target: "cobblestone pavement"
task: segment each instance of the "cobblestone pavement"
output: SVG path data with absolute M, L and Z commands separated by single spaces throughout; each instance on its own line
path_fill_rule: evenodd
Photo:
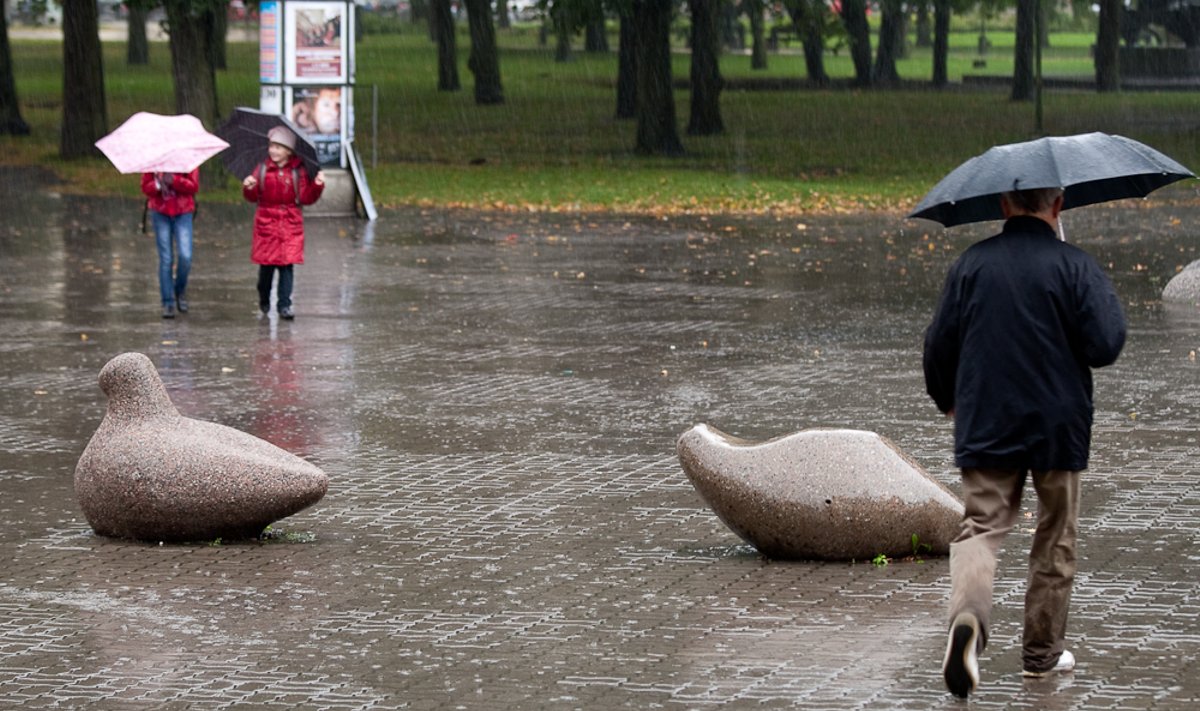
M 745 546 L 701 503 L 673 458 L 674 438 L 699 420 L 752 439 L 823 425 L 870 429 L 890 437 L 956 491 L 948 426 L 925 397 L 919 369 L 920 337 L 949 261 L 987 227 L 945 232 L 885 216 L 737 220 L 511 216 L 391 211 L 371 231 L 361 222 L 311 219 L 307 264 L 297 269 L 296 322 L 256 319 L 247 206 L 204 206 L 199 217 L 190 314 L 159 320 L 152 239 L 136 233 L 140 204 L 58 197 L 33 174 L 0 171 L 0 486 L 0 707 L 118 709 L 959 709 L 939 679 L 948 575 L 946 560 L 839 563 L 772 563 Z M 983 659 L 983 687 L 969 705 L 982 709 L 1193 709 L 1200 701 L 1200 637 L 1198 456 L 1200 311 L 1162 306 L 1156 296 L 1176 268 L 1198 257 L 1197 209 L 1142 203 L 1068 213 L 1067 234 L 1107 264 L 1127 306 L 1132 338 L 1120 363 L 1099 373 L 1093 467 L 1085 482 L 1079 576 L 1070 624 L 1077 674 L 1023 683 L 1017 650 L 1028 529 L 1014 533 L 999 570 L 994 641 Z M 330 493 L 320 504 L 278 525 L 291 541 L 157 546 L 92 536 L 72 497 L 72 469 L 106 406 L 95 377 L 109 357 L 131 349 L 151 356 L 182 413 L 244 429 L 315 461 L 331 475 Z

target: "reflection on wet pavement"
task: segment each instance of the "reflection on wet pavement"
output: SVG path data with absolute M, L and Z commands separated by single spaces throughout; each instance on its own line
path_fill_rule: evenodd
M 947 583 L 945 559 L 848 564 L 770 562 L 746 547 L 704 507 L 674 460 L 674 437 L 701 420 L 743 437 L 763 438 L 814 426 L 848 426 L 885 434 L 956 491 L 948 426 L 922 393 L 919 342 L 949 261 L 989 226 L 946 232 L 889 215 L 731 219 L 500 215 L 412 210 L 389 212 L 367 234 L 363 222 L 310 219 L 307 263 L 297 269 L 295 323 L 257 318 L 247 209 L 206 204 L 198 220 L 190 313 L 167 323 L 158 318 L 152 239 L 137 232 L 140 204 L 56 197 L 45 187 L 0 212 L 0 552 L 6 562 L 0 597 L 0 701 L 35 708 L 611 709 L 673 708 L 958 709 L 940 684 Z M 1106 265 L 1127 305 L 1132 338 L 1119 364 L 1099 372 L 1093 468 L 1085 480 L 1080 573 L 1072 611 L 1071 642 L 1081 662 L 1073 676 L 1033 683 L 1021 680 L 1018 652 L 1027 530 L 1015 533 L 999 573 L 997 621 L 974 707 L 1024 709 L 1193 708 L 1200 690 L 1190 673 L 1200 651 L 1198 434 L 1200 314 L 1194 307 L 1164 308 L 1156 296 L 1177 268 L 1197 258 L 1197 208 L 1136 203 L 1067 213 L 1066 234 Z M 96 375 L 109 357 L 133 349 L 152 357 L 181 413 L 246 430 L 312 460 L 332 476 L 326 499 L 278 527 L 317 537 L 305 543 L 151 546 L 95 538 L 73 502 L 73 465 L 104 412 Z

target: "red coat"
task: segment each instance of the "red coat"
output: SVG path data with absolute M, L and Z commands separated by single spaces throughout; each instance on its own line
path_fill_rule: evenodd
M 242 188 L 245 199 L 258 205 L 255 213 L 251 257 L 252 262 L 261 265 L 303 264 L 304 242 L 304 230 L 301 206 L 316 203 L 325 187 L 309 180 L 300 158 L 294 156 L 281 168 L 268 160 L 254 171 L 253 176 L 260 181 L 252 188 Z M 294 175 L 299 181 L 299 188 L 293 183 Z
M 148 197 L 148 208 L 161 214 L 173 217 L 195 211 L 195 196 L 199 188 L 199 172 L 197 168 L 189 173 L 165 174 L 171 176 L 170 184 L 163 189 L 157 176 L 164 174 L 142 173 L 141 190 Z

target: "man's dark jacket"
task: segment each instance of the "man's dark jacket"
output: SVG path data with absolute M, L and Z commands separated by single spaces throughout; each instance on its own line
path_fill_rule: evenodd
M 1082 470 L 1087 468 L 1093 410 L 1091 368 L 1113 364 L 1123 347 L 1126 332 L 1123 312 L 1112 284 L 1095 261 L 1083 251 L 1058 239 L 1053 228 L 1040 218 L 1021 216 L 1008 219 L 1001 234 L 973 245 L 951 266 L 934 320 L 926 332 L 923 362 L 927 391 L 942 412 L 955 411 L 955 461 L 960 468 L 993 468 Z

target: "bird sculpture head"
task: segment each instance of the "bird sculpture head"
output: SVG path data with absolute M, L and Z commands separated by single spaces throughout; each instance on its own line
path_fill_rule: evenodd
M 99 385 L 108 398 L 108 415 L 121 419 L 170 416 L 177 416 L 178 412 L 172 402 L 155 367 L 148 357 L 140 353 L 131 352 L 116 356 L 102 368 L 99 378 Z

